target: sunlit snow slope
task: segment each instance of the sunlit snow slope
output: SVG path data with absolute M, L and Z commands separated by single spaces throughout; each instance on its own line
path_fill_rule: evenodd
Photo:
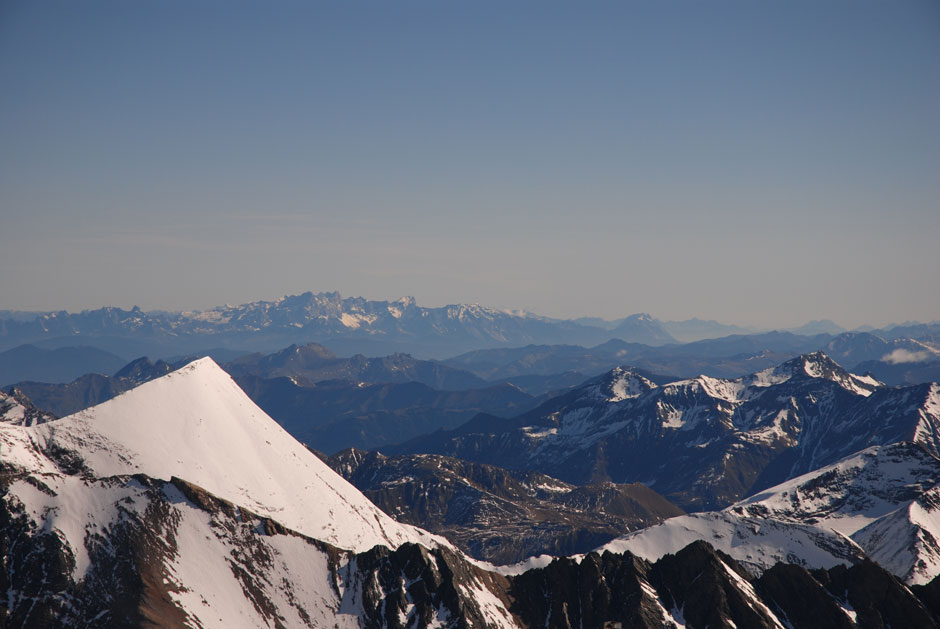
M 61 449 L 74 452 L 96 477 L 142 473 L 157 479 L 181 478 L 229 501 L 277 521 L 298 532 L 359 553 L 381 543 L 394 548 L 409 540 L 427 546 L 448 543 L 419 529 L 398 523 L 386 515 L 257 407 L 219 366 L 205 357 L 163 377 L 144 384 L 112 400 L 57 421 L 3 434 L 7 458 L 18 449 L 27 469 L 43 460 L 34 452 Z

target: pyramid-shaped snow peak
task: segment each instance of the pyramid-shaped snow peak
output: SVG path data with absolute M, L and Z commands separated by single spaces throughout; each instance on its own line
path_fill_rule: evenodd
M 142 473 L 166 481 L 175 476 L 303 534 L 358 553 L 379 544 L 394 547 L 409 541 L 429 546 L 447 543 L 417 528 L 396 523 L 258 408 L 224 371 L 209 358 L 202 358 L 176 371 L 146 383 L 114 399 L 71 416 L 45 424 L 22 429 L 40 452 L 72 451 L 96 477 Z

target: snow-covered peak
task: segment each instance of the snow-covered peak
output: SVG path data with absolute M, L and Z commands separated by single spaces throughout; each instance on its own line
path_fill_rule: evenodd
M 644 393 L 657 387 L 657 385 L 641 375 L 630 370 L 619 367 L 613 370 L 610 374 L 610 378 L 605 389 L 607 396 L 607 400 L 611 402 L 617 402 L 638 397 Z
M 700 389 L 711 398 L 719 399 L 733 404 L 740 402 L 743 388 L 741 382 L 737 380 L 728 380 L 712 377 L 705 375 L 700 375 L 695 378 L 679 382 L 674 384 L 678 386 L 686 386 Z
M 782 383 L 794 379 L 825 379 L 835 382 L 847 390 L 858 395 L 867 396 L 884 384 L 869 376 L 859 376 L 848 372 L 823 352 L 819 351 L 799 356 L 772 368 L 764 370 L 741 379 L 747 386 L 760 388 Z
M 146 383 L 107 402 L 55 422 L 31 427 L 1 427 L 5 432 L 18 429 L 28 434 L 0 436 L 31 444 L 39 451 L 72 451 L 95 476 L 102 477 L 140 473 L 163 480 L 179 477 L 216 495 L 306 535 L 358 553 L 379 544 L 395 547 L 410 541 L 428 546 L 444 542 L 420 529 L 400 524 L 386 515 L 257 407 L 222 369 L 209 358 L 201 358 L 172 373 Z M 38 467 L 36 454 L 24 446 L 17 462 L 28 469 Z

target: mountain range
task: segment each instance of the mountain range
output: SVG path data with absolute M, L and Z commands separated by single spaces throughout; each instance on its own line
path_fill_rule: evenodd
M 443 357 L 482 347 L 565 342 L 596 344 L 611 337 L 609 331 L 575 322 L 466 304 L 430 308 L 418 306 L 411 296 L 394 301 L 371 301 L 360 298 L 342 298 L 339 293 L 307 293 L 269 301 L 262 301 L 236 306 L 224 306 L 201 312 L 145 312 L 134 306 L 130 311 L 111 307 L 74 314 L 65 312 L 43 313 L 32 320 L 10 319 L 0 320 L 0 347 L 12 347 L 26 343 L 53 345 L 89 344 L 119 355 L 163 355 L 199 353 L 211 347 L 265 352 L 292 344 L 320 342 L 341 353 L 389 354 L 401 351 L 432 357 Z M 629 340 L 657 344 L 674 341 L 648 314 L 627 318 L 616 330 Z
M 798 357 L 774 367 L 732 380 L 701 376 L 660 386 L 629 369 L 617 368 L 510 420 L 481 416 L 452 431 L 440 431 L 388 449 L 391 453 L 434 453 L 515 469 L 530 469 L 573 483 L 607 482 L 643 482 L 687 510 L 723 508 L 753 492 L 830 463 L 868 446 L 905 441 L 917 442 L 937 456 L 940 424 L 940 384 L 924 384 L 898 388 L 887 387 L 870 376 L 852 375 L 820 351 Z
M 477 627 L 588 626 L 693 627 L 938 626 L 939 583 L 908 584 L 862 555 L 830 567 L 781 563 L 759 572 L 701 540 L 651 561 L 631 552 L 597 552 L 500 569 L 470 559 L 447 540 L 390 518 L 269 418 L 209 359 L 201 359 L 70 417 L 28 425 L 0 422 L 2 458 L 0 513 L 5 599 L 1 602 L 6 626 L 202 626 Z M 835 372 L 806 374 L 858 392 L 877 385 Z M 765 509 L 780 518 L 802 518 L 810 503 L 785 512 L 776 492 L 767 493 Z M 611 390 L 625 400 L 646 384 L 621 378 Z M 881 463 L 873 468 L 896 484 L 910 479 Z M 800 480 L 800 486 L 827 486 L 833 476 L 824 470 L 820 481 Z M 922 449 L 920 464 L 932 474 L 931 453 Z M 907 468 L 923 483 L 917 466 Z M 823 360 L 801 362 L 820 368 Z
M 478 413 L 510 418 L 590 379 L 588 374 L 603 373 L 628 358 L 669 371 L 688 370 L 701 366 L 705 375 L 773 367 L 789 358 L 795 350 L 816 346 L 820 339 L 777 333 L 706 341 L 679 346 L 654 347 L 613 341 L 592 348 L 564 345 L 481 350 L 443 362 L 416 359 L 402 353 L 373 359 L 360 355 L 342 359 L 318 344 L 295 345 L 273 353 L 244 355 L 222 364 L 257 403 L 298 438 L 320 450 L 331 453 L 350 447 L 365 448 L 385 447 L 443 428 L 452 430 Z M 113 397 L 145 380 L 167 373 L 174 366 L 164 361 L 134 360 L 111 376 L 91 373 L 64 384 L 23 381 L 4 388 L 9 392 L 17 391 L 54 415 L 65 416 Z M 903 369 L 903 378 L 885 384 L 931 382 L 930 358 L 940 355 L 931 343 L 909 339 L 886 340 L 868 333 L 846 333 L 824 343 L 825 350 L 848 362 L 868 367 L 869 373 L 880 374 L 888 367 Z M 682 378 L 631 367 L 631 371 L 660 386 Z M 729 352 L 768 344 L 779 350 L 728 356 Z M 886 356 L 897 363 L 867 360 L 874 356 Z

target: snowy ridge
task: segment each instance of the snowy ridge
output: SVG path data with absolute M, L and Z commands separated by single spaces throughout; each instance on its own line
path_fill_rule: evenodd
M 702 513 L 676 517 L 659 524 L 614 540 L 599 548 L 598 552 L 608 551 L 621 553 L 627 551 L 653 562 L 668 554 L 673 554 L 697 540 L 703 540 L 732 557 L 756 575 L 780 562 L 792 563 L 809 568 L 829 568 L 836 565 L 860 561 L 864 556 L 863 550 L 851 540 L 835 532 L 807 525 L 787 523 L 761 518 L 743 517 L 729 511 Z
M 736 513 L 769 518 L 779 521 L 811 524 L 819 528 L 830 529 L 850 537 L 873 559 L 907 583 L 924 584 L 940 574 L 940 478 L 940 460 L 914 443 L 899 443 L 886 446 L 872 447 L 840 461 L 762 492 L 728 509 Z
M 0 437 L 9 444 L 4 451 L 8 456 L 13 446 L 17 448 L 11 461 L 32 472 L 50 468 L 39 453 L 57 449 L 72 452 L 96 477 L 142 474 L 159 479 L 182 478 L 219 497 L 273 519 L 298 532 L 345 549 L 362 552 L 380 543 L 394 548 L 408 541 L 429 546 L 448 543 L 419 529 L 397 523 L 371 503 L 259 409 L 212 359 L 203 358 L 159 379 L 153 380 L 105 403 L 57 421 L 26 428 L 2 426 Z
M 940 471 L 940 461 L 915 443 L 900 443 L 869 448 L 838 462 L 756 494 L 719 512 L 707 512 L 677 517 L 610 542 L 601 549 L 617 552 L 629 551 L 653 561 L 700 538 L 759 573 L 781 560 L 811 568 L 827 568 L 840 563 L 855 563 L 866 555 L 909 584 L 924 584 L 940 574 Z
M 934 487 L 913 501 L 856 532 L 852 538 L 869 551 L 871 558 L 909 584 L 926 584 L 940 574 L 940 501 L 940 488 Z
M 940 460 L 910 442 L 868 448 L 833 464 L 800 476 L 758 493 L 727 509 L 736 513 L 794 522 L 811 523 L 850 536 L 876 520 L 919 498 L 922 493 L 940 483 Z

